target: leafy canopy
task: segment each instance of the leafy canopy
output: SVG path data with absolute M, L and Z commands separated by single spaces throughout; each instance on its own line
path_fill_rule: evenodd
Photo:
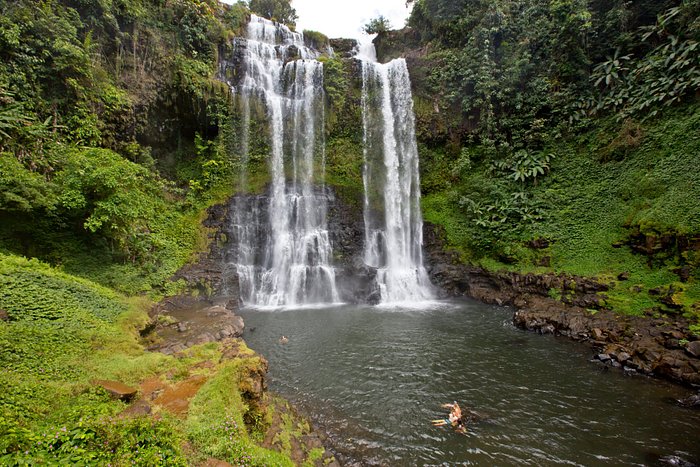
M 378 17 L 371 19 L 368 23 L 363 26 L 363 31 L 368 34 L 384 34 L 392 28 L 390 21 L 385 17 L 383 15 L 379 15 Z
M 277 22 L 282 23 L 290 27 L 294 27 L 298 18 L 296 11 L 291 5 L 290 0 L 250 0 L 249 5 L 250 10 L 254 13 Z

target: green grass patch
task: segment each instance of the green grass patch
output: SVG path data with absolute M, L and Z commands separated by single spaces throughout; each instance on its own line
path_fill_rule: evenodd
M 191 403 L 188 417 L 186 421 L 186 429 L 189 439 L 198 450 L 201 462 L 209 457 L 225 460 L 235 465 L 266 466 L 294 466 L 293 462 L 283 454 L 260 447 L 251 437 L 244 421 L 244 416 L 250 409 L 246 404 L 238 389 L 242 382 L 242 375 L 247 371 L 243 366 L 261 365 L 258 357 L 233 360 L 225 364 L 200 390 Z
M 0 307 L 8 312 L 10 322 L 0 322 L 0 350 L 0 459 L 4 465 L 22 465 L 34 463 L 65 463 L 75 465 L 131 459 L 136 448 L 128 433 L 133 427 L 133 436 L 147 436 L 147 429 L 141 434 L 129 423 L 108 420 L 124 409 L 123 403 L 113 400 L 103 391 L 89 383 L 94 379 L 117 379 L 129 384 L 136 384 L 140 379 L 176 367 L 177 361 L 164 355 L 146 353 L 139 343 L 137 330 L 148 320 L 143 302 L 137 299 L 128 300 L 113 291 L 84 279 L 71 276 L 38 261 L 0 254 Z M 145 465 L 157 452 L 143 449 L 138 465 Z M 155 431 L 163 430 L 168 422 L 132 422 L 147 424 Z M 175 460 L 177 448 L 161 450 L 165 459 Z M 164 437 L 158 443 L 169 443 Z
M 239 465 L 262 466 L 294 466 L 287 455 L 265 449 L 258 445 L 266 426 L 264 409 L 251 406 L 242 394 L 252 391 L 250 376 L 264 371 L 262 359 L 240 342 L 235 359 L 222 359 L 222 348 L 217 342 L 191 347 L 178 358 L 145 351 L 137 333 L 150 321 L 146 312 L 153 302 L 143 297 L 128 298 L 88 280 L 70 275 L 38 261 L 2 254 L 0 258 L 0 309 L 7 311 L 10 321 L 0 321 L 0 465 L 193 465 L 214 457 Z M 161 410 L 158 417 L 120 417 L 127 405 L 112 398 L 92 381 L 98 379 L 116 380 L 135 387 L 148 378 L 159 377 L 175 383 L 199 373 L 210 378 L 192 400 L 186 421 L 176 420 Z
M 620 272 L 629 272 L 630 280 L 618 282 L 608 294 L 607 305 L 620 312 L 639 315 L 653 308 L 669 313 L 678 312 L 660 303 L 659 298 L 648 293 L 651 289 L 674 287 L 673 299 L 687 316 L 698 316 L 696 303 L 700 300 L 699 265 L 694 255 L 673 250 L 650 257 L 634 251 L 627 244 L 633 234 L 639 233 L 656 238 L 700 235 L 700 185 L 697 181 L 697 165 L 700 152 L 700 112 L 697 104 L 691 104 L 668 113 L 662 118 L 640 125 L 629 123 L 619 124 L 612 120 L 598 121 L 591 131 L 576 138 L 560 139 L 543 150 L 555 155 L 548 175 L 535 183 L 505 182 L 493 172 L 493 164 L 477 149 L 467 150 L 457 163 L 467 164 L 458 179 L 441 188 L 436 171 L 445 175 L 443 164 L 424 167 L 424 180 L 429 186 L 423 201 L 424 219 L 444 227 L 449 245 L 461 253 L 464 259 L 493 270 L 506 270 L 522 272 L 560 272 L 600 278 L 612 284 Z M 523 222 L 507 216 L 519 206 L 510 201 L 509 193 L 523 192 L 537 217 L 531 222 Z M 691 265 L 691 276 L 689 282 L 681 284 L 675 269 L 682 264 Z M 550 246 L 536 251 L 527 246 L 527 241 L 540 238 L 548 239 Z M 547 255 L 551 260 L 549 267 L 538 266 L 538 260 Z M 508 221 L 493 222 L 493 211 Z M 476 205 L 465 202 L 465 197 L 483 204 Z M 425 157 L 440 160 L 434 151 Z

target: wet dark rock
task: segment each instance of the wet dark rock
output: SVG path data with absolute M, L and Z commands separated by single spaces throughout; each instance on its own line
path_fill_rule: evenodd
M 693 463 L 688 461 L 677 455 L 666 455 L 668 456 L 663 456 L 659 458 L 659 463 L 664 466 L 683 467 L 698 467 Z
M 677 401 L 679 405 L 689 408 L 700 408 L 700 393 L 689 396 L 690 397 L 684 398 L 686 399 L 681 399 Z
M 362 206 L 363 201 L 358 194 L 334 193 L 328 203 L 328 228 L 331 242 L 333 246 L 334 264 L 336 271 L 336 282 L 341 300 L 347 303 L 359 303 L 373 305 L 379 303 L 381 297 L 376 281 L 377 270 L 364 264 L 364 220 Z
M 334 39 L 330 39 L 330 45 L 333 49 L 334 53 L 338 56 L 342 58 L 351 58 L 355 55 L 358 44 L 357 40 L 354 39 L 336 38 Z
M 619 362 L 623 363 L 630 359 L 631 357 L 631 355 L 629 353 L 625 352 L 619 352 L 616 357 Z
M 292 61 L 296 60 L 301 59 L 301 53 L 299 49 L 296 45 L 290 45 L 288 46 L 287 47 L 287 54 L 285 58 L 285 61 Z
M 700 357 L 700 340 L 696 340 L 698 341 L 693 341 L 688 343 L 685 348 L 685 349 L 688 353 L 694 357 Z

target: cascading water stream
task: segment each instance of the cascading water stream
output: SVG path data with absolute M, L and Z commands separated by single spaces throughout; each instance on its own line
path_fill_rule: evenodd
M 376 53 L 372 44 L 361 46 L 358 56 L 362 63 L 363 86 L 362 97 L 364 136 L 364 174 L 365 198 L 364 209 L 365 231 L 365 261 L 367 265 L 377 268 L 377 282 L 381 295 L 381 303 L 412 302 L 434 299 L 433 289 L 423 264 L 422 241 L 422 218 L 420 208 L 420 186 L 418 157 L 410 80 L 405 60 L 397 59 L 385 64 L 376 63 Z
M 243 76 L 235 90 L 242 102 L 242 117 L 244 129 L 241 145 L 243 167 L 247 166 L 251 125 L 251 99 L 257 99 L 265 105 L 270 137 L 269 167 L 271 180 L 267 196 L 239 196 L 234 204 L 233 229 L 238 249 L 235 266 L 238 275 L 241 299 L 246 306 L 276 307 L 336 303 L 340 301 L 336 286 L 335 272 L 331 264 L 332 253 L 326 221 L 328 193 L 316 184 L 315 173 L 323 174 L 325 164 L 323 71 L 322 64 L 316 60 L 318 53 L 305 46 L 303 35 L 265 19 L 252 15 L 247 31 L 247 38 L 237 40 L 236 47 L 243 58 Z M 247 174 L 243 169 L 241 176 L 241 187 L 245 186 Z

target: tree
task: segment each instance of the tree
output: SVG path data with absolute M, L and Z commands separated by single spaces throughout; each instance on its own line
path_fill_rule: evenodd
M 368 34 L 381 34 L 385 33 L 391 29 L 391 25 L 389 19 L 380 14 L 379 16 L 371 20 L 366 24 L 363 27 L 364 32 Z
M 262 16 L 286 25 L 290 27 L 294 27 L 298 18 L 296 11 L 291 5 L 290 0 L 250 0 L 249 7 L 252 12 Z

